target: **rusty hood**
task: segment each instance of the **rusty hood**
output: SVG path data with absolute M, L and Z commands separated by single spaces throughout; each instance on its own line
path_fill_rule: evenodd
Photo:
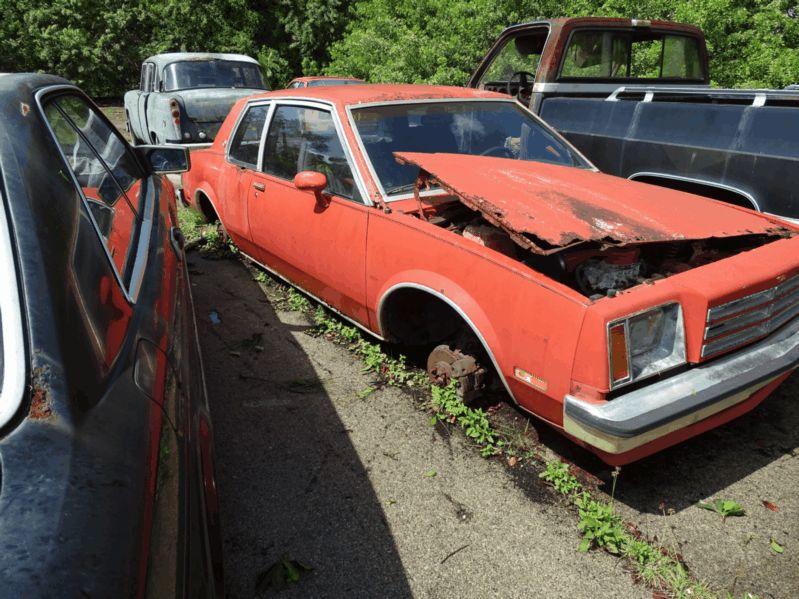
M 793 231 L 779 221 L 752 211 L 687 193 L 636 182 L 583 169 L 515 159 L 435 153 L 394 153 L 399 163 L 415 165 L 468 207 L 480 212 L 486 220 L 506 231 L 517 243 L 538 254 L 550 254 L 584 242 L 596 242 L 607 245 L 705 239 L 756 234 L 788 234 Z

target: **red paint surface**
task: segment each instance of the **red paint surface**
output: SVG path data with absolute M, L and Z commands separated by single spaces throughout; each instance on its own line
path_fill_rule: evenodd
M 312 193 L 298 190 L 293 182 L 243 169 L 225 161 L 225 144 L 241 111 L 252 98 L 237 102 L 210 148 L 192 153 L 192 170 L 183 177 L 187 199 L 194 204 L 201 193 L 209 199 L 235 243 L 246 253 L 377 334 L 386 335 L 379 310 L 392 291 L 407 284 L 430 291 L 457 309 L 486 343 L 515 400 L 527 410 L 558 427 L 563 423 L 563 396 L 569 392 L 589 401 L 604 402 L 608 391 L 607 322 L 668 302 L 680 301 L 684 312 L 688 362 L 698 363 L 707 308 L 771 286 L 799 270 L 799 237 L 786 239 L 593 302 L 576 291 L 507 256 L 409 214 L 417 208 L 414 199 L 390 203 L 391 211 L 335 197 L 321 210 Z M 576 169 L 482 157 L 416 155 L 416 159 L 458 191 L 490 199 L 510 225 L 559 242 L 572 239 L 575 233 L 596 237 L 599 227 L 593 219 L 613 214 L 616 233 L 625 243 L 680 236 L 688 238 L 766 231 L 782 225 L 775 220 L 741 209 L 687 194 Z M 371 178 L 348 120 L 347 107 L 363 103 L 450 98 L 504 98 L 500 94 L 449 87 L 402 85 L 362 85 L 285 90 L 257 95 L 257 99 L 292 98 L 321 101 L 338 113 L 357 170 L 361 173 L 369 198 L 378 203 L 376 182 Z M 716 416 L 645 447 L 655 451 L 721 423 Z M 521 368 L 546 382 L 545 392 L 514 379 L 513 367 Z M 263 183 L 264 191 L 254 189 L 254 182 Z
M 459 196 L 470 206 L 507 231 L 530 234 L 553 246 L 562 247 L 585 241 L 616 243 L 620 244 L 708 238 L 767 233 L 780 228 L 776 223 L 754 212 L 736 206 L 657 186 L 632 182 L 620 183 L 620 178 L 575 168 L 516 159 L 452 154 L 396 153 L 401 162 L 417 165 Z

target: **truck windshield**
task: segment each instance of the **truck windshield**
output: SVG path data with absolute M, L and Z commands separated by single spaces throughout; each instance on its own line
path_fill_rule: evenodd
M 164 91 L 172 91 L 195 88 L 243 88 L 266 89 L 258 65 L 249 63 L 225 60 L 208 60 L 206 61 L 182 61 L 169 64 L 164 68 Z
M 586 168 L 591 167 L 567 143 L 548 129 L 515 102 L 507 101 L 457 101 L 382 105 L 354 109 L 352 113 L 355 127 L 378 179 L 387 195 L 400 195 L 412 191 L 419 172 L 418 167 L 397 164 L 393 152 L 451 153 L 500 157 L 522 160 L 537 161 Z
M 649 31 L 619 31 L 579 30 L 572 34 L 565 52 L 559 78 L 602 79 L 669 79 L 703 81 L 705 77 L 703 70 L 698 40 L 693 37 Z

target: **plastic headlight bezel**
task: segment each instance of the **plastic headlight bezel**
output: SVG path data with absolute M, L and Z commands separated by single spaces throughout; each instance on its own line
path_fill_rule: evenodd
M 680 302 L 668 302 L 609 322 L 606 327 L 609 371 L 608 376 L 611 390 L 644 380 L 685 364 L 687 360 L 686 354 L 684 321 L 682 308 Z M 665 321 L 664 328 L 660 333 L 659 344 L 641 356 L 633 356 L 635 340 L 631 337 L 630 322 L 641 318 L 656 312 L 660 312 L 671 316 L 670 320 Z M 622 379 L 613 380 L 613 361 L 614 357 L 611 345 L 611 329 L 624 324 L 626 345 L 627 376 Z M 660 343 L 671 338 L 670 352 L 652 361 L 650 354 L 658 348 L 662 354 L 664 349 Z M 635 359 L 650 361 L 642 367 L 636 368 Z

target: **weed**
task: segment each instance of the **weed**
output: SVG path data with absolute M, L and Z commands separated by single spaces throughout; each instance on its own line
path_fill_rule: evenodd
M 287 292 L 286 297 L 286 303 L 289 309 L 293 311 L 306 312 L 310 310 L 311 304 L 307 298 L 295 289 L 290 287 Z
M 556 491 L 563 495 L 569 496 L 582 490 L 582 486 L 577 479 L 569 472 L 569 468 L 567 464 L 558 460 L 552 460 L 547 463 L 544 471 L 538 475 L 540 478 L 552 484 Z
M 456 381 L 452 381 L 445 387 L 431 386 L 432 401 L 438 420 L 455 424 L 461 427 L 466 435 L 481 447 L 481 454 L 485 457 L 493 455 L 503 446 L 504 442 L 492 427 L 484 411 L 480 409 L 474 409 L 466 406 L 457 394 L 457 385 Z
M 706 510 L 715 512 L 722 516 L 722 520 L 728 517 L 741 517 L 745 515 L 745 511 L 741 505 L 734 501 L 717 499 L 713 502 L 699 502 L 698 507 Z
M 578 550 L 584 552 L 594 547 L 601 548 L 612 554 L 626 558 L 634 565 L 640 577 L 649 587 L 666 592 L 672 597 L 709 599 L 715 596 L 705 584 L 692 579 L 680 561 L 657 546 L 628 532 L 621 517 L 615 513 L 613 504 L 595 499 L 590 494 L 570 471 L 568 465 L 558 460 L 547 462 L 545 469 L 539 476 L 553 486 L 558 493 L 568 497 L 578 510 L 579 517 L 578 528 L 583 535 Z
M 265 272 L 260 270 L 257 270 L 254 275 L 254 280 L 259 283 L 266 283 L 267 281 L 267 276 Z
M 622 528 L 622 519 L 616 514 L 612 505 L 592 499 L 588 492 L 584 491 L 576 496 L 574 503 L 578 507 L 579 519 L 578 527 L 583 537 L 578 549 L 582 552 L 586 552 L 593 546 L 605 549 L 616 556 L 625 548 L 628 537 Z

